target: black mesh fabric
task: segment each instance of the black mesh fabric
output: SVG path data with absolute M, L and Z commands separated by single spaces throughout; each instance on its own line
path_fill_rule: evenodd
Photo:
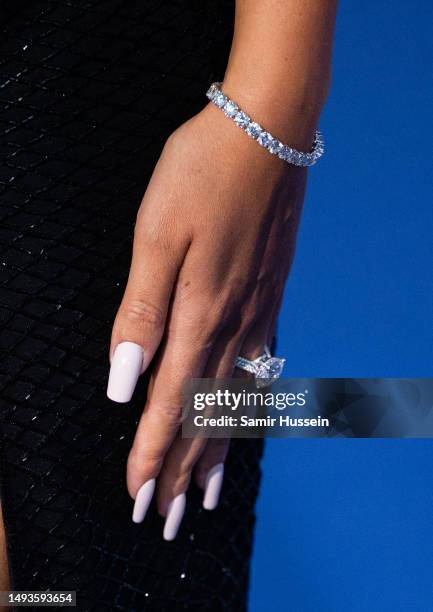
M 231 36 L 233 8 L 231 0 L 160 1 L 84 0 L 16 0 L 1 3 L 0 72 L 0 256 L 1 288 L 0 292 L 1 488 L 13 585 L 17 589 L 76 589 L 79 610 L 243 610 L 245 605 L 261 447 L 258 441 L 235 441 L 230 452 L 220 508 L 212 513 L 201 510 L 201 493 L 192 486 L 189 492 L 187 510 L 178 538 L 169 544 L 161 539 L 163 520 L 153 508 L 141 526 L 131 522 L 132 503 L 125 488 L 125 463 L 143 403 L 146 379 L 140 381 L 133 402 L 118 406 L 105 398 L 111 328 L 127 277 L 136 211 L 157 158 L 170 131 L 205 104 L 204 91 L 212 80 L 222 76 Z

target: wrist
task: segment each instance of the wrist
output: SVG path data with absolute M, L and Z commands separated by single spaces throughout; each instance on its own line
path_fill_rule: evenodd
M 326 98 L 326 91 L 317 86 L 306 92 L 307 87 L 300 87 L 292 92 L 283 91 L 277 84 L 273 85 L 262 80 L 253 83 L 249 78 L 236 78 L 228 73 L 225 78 L 221 88 L 227 96 L 232 99 L 249 115 L 277 138 L 295 148 L 306 152 L 310 150 L 313 143 L 318 122 L 323 105 Z

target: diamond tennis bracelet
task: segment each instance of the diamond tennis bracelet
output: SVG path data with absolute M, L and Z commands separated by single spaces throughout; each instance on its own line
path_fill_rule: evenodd
M 245 112 L 241 110 L 235 102 L 227 97 L 221 90 L 221 83 L 216 82 L 211 85 L 206 94 L 210 101 L 217 107 L 222 110 L 227 117 L 231 119 L 252 138 L 265 148 L 272 154 L 287 162 L 296 166 L 312 166 L 323 155 L 324 149 L 324 143 L 323 138 L 320 132 L 316 131 L 314 144 L 311 151 L 307 153 L 298 151 L 291 147 L 282 143 L 249 117 Z

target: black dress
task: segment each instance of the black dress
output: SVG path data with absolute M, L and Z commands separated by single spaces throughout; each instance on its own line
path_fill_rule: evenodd
M 142 407 L 146 381 L 142 379 L 130 404 L 116 405 L 106 398 L 110 332 L 127 278 L 136 210 L 163 145 L 172 130 L 206 104 L 204 93 L 210 82 L 222 76 L 232 34 L 233 6 L 228 0 L 133 0 L 17 0 L 1 3 L 0 72 L 0 209 L 1 435 L 1 496 L 7 534 L 12 586 L 16 589 L 77 590 L 78 610 L 241 610 L 245 608 L 261 446 L 256 440 L 232 443 L 220 507 L 214 512 L 201 511 L 202 493 L 191 485 L 184 522 L 174 543 L 161 540 L 163 520 L 153 508 L 140 526 L 131 522 L 132 502 L 125 487 L 125 463 Z

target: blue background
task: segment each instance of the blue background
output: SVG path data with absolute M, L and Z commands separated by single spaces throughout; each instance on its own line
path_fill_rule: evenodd
M 433 306 L 432 108 L 433 6 L 429 0 L 369 2 L 341 2 L 336 33 L 333 86 L 321 123 L 327 142 L 327 154 L 311 172 L 296 259 L 288 285 L 280 323 L 279 352 L 287 358 L 287 376 L 432 376 Z M 333 612 L 433 610 L 433 442 L 418 440 L 269 440 L 263 465 L 264 477 L 259 503 L 250 597 L 250 611 Z

